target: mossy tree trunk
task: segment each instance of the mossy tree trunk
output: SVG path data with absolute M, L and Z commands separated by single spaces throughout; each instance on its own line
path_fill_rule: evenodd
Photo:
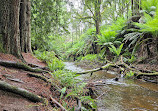
M 100 10 L 101 4 L 101 0 L 96 0 L 95 3 L 95 24 L 96 30 L 96 34 L 100 34 L 100 28 L 101 16 L 100 12 L 101 8 Z
M 132 16 L 139 15 L 140 6 L 141 2 L 141 0 L 131 0 L 131 4 Z
M 29 0 L 21 0 L 20 11 L 20 18 L 19 16 L 20 20 L 19 18 L 20 21 L 19 21 L 20 37 L 20 41 L 21 51 L 24 52 L 31 52 L 31 47 L 30 42 L 31 44 L 30 25 L 30 16 L 31 16 L 30 12 L 31 8 L 30 10 L 30 4 Z
M 4 52 L 7 53 L 12 54 L 19 58 L 22 58 L 21 52 L 29 52 L 31 51 L 30 46 L 30 9 L 26 7 L 29 5 L 30 5 L 29 0 L 0 0 L 0 36 L 2 41 L 1 42 L 3 49 Z M 1 50 L 0 50 L 1 53 L 3 51 Z
M 96 35 L 99 35 L 100 34 L 100 30 L 101 16 L 101 11 L 100 13 L 101 7 L 101 0 L 95 0 L 94 6 L 95 10 L 95 20 L 93 21 L 95 21 Z M 92 45 L 94 52 L 94 54 L 97 54 L 98 50 L 97 52 L 98 47 L 96 42 L 95 41 Z M 97 40 L 97 37 L 93 38 L 96 40 Z

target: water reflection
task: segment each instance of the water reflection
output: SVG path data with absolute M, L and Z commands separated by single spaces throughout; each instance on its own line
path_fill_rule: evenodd
M 101 86 L 97 86 L 98 91 L 97 89 L 99 95 L 103 95 L 101 97 L 97 99 L 97 101 L 98 111 L 158 111 L 158 84 L 155 84 L 142 81 L 138 80 L 128 80 L 122 79 L 118 81 L 114 81 L 114 79 L 112 79 L 116 77 L 116 74 L 114 73 L 108 73 L 105 71 L 100 71 L 93 73 L 93 74 L 90 78 L 90 75 L 88 74 L 80 76 L 81 79 L 84 80 L 82 79 L 97 81 L 101 81 L 105 82 L 106 85 Z M 75 66 L 76 65 L 67 63 L 69 66 L 69 70 L 83 71 L 83 69 Z

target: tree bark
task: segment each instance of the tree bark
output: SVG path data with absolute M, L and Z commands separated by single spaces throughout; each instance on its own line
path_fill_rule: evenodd
M 19 58 L 21 58 L 20 42 L 18 41 L 20 41 L 19 30 L 19 14 L 20 0 L 1 0 L 0 3 L 0 9 L 1 17 L 0 15 L 1 30 L 1 34 L 3 47 L 6 53 L 9 53 L 14 55 L 18 57 Z
M 22 55 L 21 52 L 31 52 L 31 48 L 30 31 L 30 4 L 29 0 L 0 0 L 0 41 L 1 39 L 0 48 L 0 52 L 4 52 L 7 53 L 12 54 L 21 59 L 22 59 Z
M 30 29 L 30 1 L 28 0 L 21 0 L 20 11 L 20 22 L 19 20 L 20 28 L 19 26 L 20 30 L 20 41 L 21 51 L 27 53 L 27 52 L 31 52 L 31 47 L 30 43 L 31 45 L 30 34 L 31 30 Z
M 26 9 L 27 17 L 26 21 L 27 25 L 27 30 L 28 32 L 27 35 L 28 33 L 27 38 L 27 52 L 28 52 L 32 53 L 31 44 L 31 1 L 29 0 L 27 0 L 27 11 Z
M 96 30 L 96 34 L 100 34 L 100 28 L 101 16 L 100 12 L 101 0 L 96 0 L 95 3 L 95 22 Z

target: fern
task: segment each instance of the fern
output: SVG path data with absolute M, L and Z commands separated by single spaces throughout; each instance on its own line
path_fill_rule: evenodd
M 154 6 L 157 8 L 155 11 L 156 11 L 156 15 L 153 17 L 152 17 L 148 14 L 144 13 L 146 14 L 144 14 L 146 23 L 144 24 L 138 23 L 134 23 L 141 28 L 141 32 L 150 32 L 156 36 L 157 38 L 158 35 L 158 0 L 143 0 L 142 3 L 142 7 L 146 10 L 152 11 L 151 7 Z
M 119 56 L 123 47 L 124 44 L 123 43 L 118 47 L 120 48 L 116 48 L 114 45 L 110 45 L 109 50 L 117 56 Z
M 133 33 L 129 33 L 124 36 L 125 38 L 123 40 L 126 44 L 127 41 L 131 41 L 131 42 L 128 46 L 128 47 L 132 47 L 130 46 L 136 44 L 136 43 L 138 40 L 143 34 L 144 33 L 139 32 L 131 32 Z
M 141 4 L 143 5 L 141 5 L 143 9 L 147 11 L 148 13 L 154 10 L 150 7 L 154 6 L 157 7 L 156 5 L 158 4 L 158 0 L 144 0 L 140 1 L 143 2 Z

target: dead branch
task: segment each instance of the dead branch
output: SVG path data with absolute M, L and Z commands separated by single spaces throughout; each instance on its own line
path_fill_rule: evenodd
M 51 99 L 53 103 L 57 104 L 62 110 L 63 111 L 67 111 L 62 105 L 53 98 L 50 96 L 50 100 Z

